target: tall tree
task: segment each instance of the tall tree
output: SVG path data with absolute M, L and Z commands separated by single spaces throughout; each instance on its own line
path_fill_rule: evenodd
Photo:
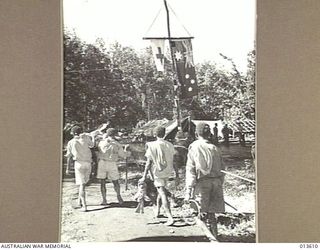
M 65 51 L 65 77 L 64 81 L 65 89 L 65 100 L 64 104 L 65 118 L 66 122 L 76 121 L 82 123 L 89 129 L 97 126 L 107 120 L 111 120 L 115 126 L 123 126 L 135 124 L 143 112 L 133 97 L 135 93 L 132 89 L 130 81 L 125 78 L 122 71 L 117 66 L 117 64 L 113 64 L 112 59 L 106 52 L 103 44 L 98 40 L 95 45 L 83 43 L 74 33 L 66 33 L 64 41 Z
M 140 51 L 124 46 L 116 42 L 107 48 L 102 39 L 98 39 L 94 44 L 85 43 L 74 33 L 66 31 L 64 35 L 64 109 L 65 123 L 80 123 L 89 129 L 94 128 L 110 119 L 114 126 L 124 126 L 133 127 L 139 120 L 171 118 L 174 116 L 173 71 L 169 61 L 165 61 L 165 72 L 157 72 L 153 61 L 152 52 L 150 47 Z M 232 59 L 222 55 L 220 55 L 232 65 L 231 70 L 225 70 L 213 63 L 206 62 L 197 66 L 197 75 L 199 86 L 199 97 L 181 100 L 181 111 L 183 116 L 190 115 L 191 110 L 196 119 L 225 119 L 232 116 L 242 116 L 254 119 L 255 69 L 255 51 L 251 51 L 248 55 L 248 72 L 240 73 Z
M 201 106 L 205 113 L 206 119 L 226 119 L 247 118 L 254 119 L 255 115 L 255 111 L 254 107 L 255 103 L 255 80 L 254 76 L 255 72 L 255 54 L 254 51 L 248 53 L 248 69 L 245 74 L 241 73 L 232 59 L 222 54 L 220 55 L 231 64 L 231 70 L 220 69 L 216 64 L 208 62 L 198 65 L 197 75 L 199 83 L 200 91 L 199 95 Z

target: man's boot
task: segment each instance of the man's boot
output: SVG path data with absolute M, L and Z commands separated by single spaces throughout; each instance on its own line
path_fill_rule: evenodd
M 202 220 L 203 220 L 206 226 L 215 238 L 217 239 L 218 232 L 217 231 L 217 222 L 215 216 L 215 214 L 213 213 L 207 213 L 202 216 Z
M 209 213 L 208 216 L 208 224 L 210 225 L 209 229 L 215 238 L 217 239 L 218 234 L 217 225 L 217 221 L 214 213 Z

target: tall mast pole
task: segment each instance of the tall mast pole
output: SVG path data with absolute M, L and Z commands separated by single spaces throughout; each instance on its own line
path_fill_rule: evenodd
M 173 53 L 171 46 L 171 40 L 170 21 L 169 11 L 168 7 L 167 2 L 168 1 L 164 0 L 165 10 L 166 8 L 167 22 L 167 27 L 169 44 L 170 52 L 171 55 L 173 72 L 175 80 L 173 81 L 177 84 L 176 88 L 177 87 L 176 91 L 174 91 L 175 95 L 174 100 L 175 98 L 175 102 L 177 117 L 177 122 L 178 130 L 181 130 L 181 126 L 180 107 L 180 85 L 178 79 L 177 81 L 176 72 L 175 61 Z

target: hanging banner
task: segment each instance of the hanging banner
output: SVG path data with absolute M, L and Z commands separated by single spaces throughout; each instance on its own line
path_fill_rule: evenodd
M 157 70 L 163 72 L 164 70 L 165 52 L 165 40 L 163 39 L 151 39 L 151 45 L 154 59 Z
M 171 47 L 174 57 L 177 73 L 178 78 L 181 85 L 181 98 L 186 98 L 194 96 L 198 94 L 198 89 L 195 70 L 193 58 L 193 53 L 192 48 L 191 39 L 186 39 L 182 40 L 171 41 Z

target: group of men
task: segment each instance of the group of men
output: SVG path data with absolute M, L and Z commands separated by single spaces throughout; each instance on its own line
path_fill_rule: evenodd
M 82 129 L 78 126 L 74 126 L 71 130 L 73 137 L 67 144 L 67 154 L 66 152 L 67 161 L 66 174 L 70 174 L 71 163 L 73 160 L 74 164 L 75 178 L 76 185 L 79 185 L 79 191 L 78 204 L 81 208 L 81 211 L 87 211 L 85 187 L 89 180 L 92 170 L 92 165 L 93 157 L 91 148 L 92 148 L 96 145 L 98 149 L 97 158 L 98 160 L 97 177 L 100 181 L 101 185 L 101 192 L 102 200 L 101 205 L 107 205 L 106 192 L 106 180 L 107 178 L 113 182 L 115 192 L 116 192 L 119 203 L 120 204 L 124 203 L 120 193 L 119 177 L 120 178 L 117 162 L 119 157 L 124 158 L 130 156 L 130 152 L 127 149 L 128 147 L 123 148 L 121 144 L 116 139 L 117 132 L 115 128 L 110 128 L 102 135 L 102 139 L 98 142 L 95 141 L 97 135 L 102 132 L 99 129 L 90 133 L 83 133 Z
M 231 131 L 227 124 L 225 124 L 221 131 L 223 136 L 225 146 L 229 146 L 229 137 L 231 133 Z M 210 141 L 215 145 L 217 146 L 219 143 L 218 129 L 218 125 L 216 122 L 215 125 L 213 128 L 213 132 L 210 137 Z
M 222 185 L 224 180 L 224 174 L 221 172 L 224 168 L 220 151 L 210 139 L 212 135 L 208 124 L 202 122 L 196 125 L 196 140 L 189 145 L 185 169 L 186 173 L 186 185 L 185 201 L 187 202 L 196 194 L 200 197 L 201 214 L 202 218 L 211 230 L 216 233 L 216 224 L 215 213 L 225 211 Z M 174 184 L 179 177 L 178 169 L 174 162 L 175 147 L 172 143 L 164 139 L 165 133 L 165 128 L 160 126 L 154 129 L 156 140 L 151 142 L 146 142 L 146 151 L 145 156 L 147 160 L 141 181 L 145 180 L 149 173 L 158 192 L 157 207 L 157 216 L 160 216 L 160 206 L 163 207 L 168 219 L 165 225 L 172 226 L 175 222 L 170 209 L 169 194 L 173 192 Z M 99 153 L 98 156 L 98 163 L 97 178 L 101 180 L 102 205 L 107 204 L 105 184 L 106 178 L 112 180 L 118 198 L 119 204 L 123 202 L 120 194 L 119 177 L 119 172 L 116 163 L 119 157 L 127 157 L 131 154 L 127 147 L 123 148 L 121 144 L 115 139 L 117 133 L 115 129 L 109 128 L 103 138 L 98 144 Z M 74 166 L 75 170 L 76 182 L 79 186 L 79 205 L 81 205 L 83 211 L 86 211 L 85 190 L 85 186 L 90 177 L 92 157 L 90 147 L 94 147 L 94 143 L 95 132 L 91 134 L 82 133 L 81 128 L 76 126 L 72 130 L 74 137 L 67 145 L 67 174 L 70 168 L 70 161 L 72 157 L 75 162 Z

